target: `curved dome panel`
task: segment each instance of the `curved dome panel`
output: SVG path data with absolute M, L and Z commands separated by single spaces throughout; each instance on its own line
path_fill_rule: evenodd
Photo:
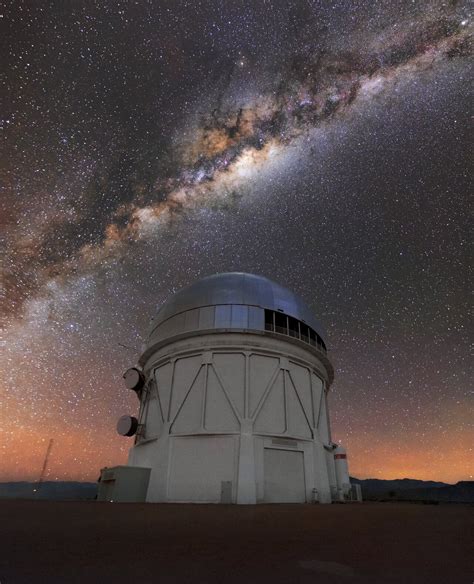
M 179 291 L 163 304 L 159 310 L 153 322 L 153 330 L 173 316 L 198 308 L 227 305 L 243 305 L 257 307 L 283 313 L 305 323 L 319 334 L 324 340 L 325 334 L 320 324 L 303 301 L 291 291 L 264 277 L 246 273 L 234 272 L 218 274 L 206 277 Z

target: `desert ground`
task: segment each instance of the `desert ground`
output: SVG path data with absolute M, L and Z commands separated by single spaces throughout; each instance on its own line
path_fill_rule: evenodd
M 255 506 L 132 504 L 77 502 L 19 501 L 0 501 L 0 584 L 69 583 L 190 583 L 223 584 L 269 582 L 277 584 L 387 583 L 406 584 L 414 583 L 472 584 L 474 577 L 472 546 L 474 507 L 466 505 L 427 505 L 404 503 L 370 503 L 338 505 L 263 505 Z

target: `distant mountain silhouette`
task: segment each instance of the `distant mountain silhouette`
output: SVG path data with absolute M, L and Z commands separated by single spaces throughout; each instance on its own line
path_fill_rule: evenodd
M 86 482 L 52 481 L 47 481 L 42 483 L 38 488 L 38 483 L 22 482 L 12 482 L 0 483 L 0 498 L 21 498 L 47 500 L 81 500 L 94 499 L 97 492 L 97 484 Z
M 385 480 L 381 479 L 358 479 L 354 477 L 351 477 L 351 482 L 361 484 L 362 489 L 368 489 L 371 493 L 386 492 L 390 490 L 403 490 L 419 488 L 436 488 L 450 486 L 449 484 L 443 482 L 427 481 L 406 478 L 402 479 Z
M 379 479 L 359 479 L 352 477 L 350 482 L 360 484 L 364 500 L 400 500 L 446 502 L 455 502 L 474 503 L 474 481 L 463 481 L 453 485 L 441 482 L 425 481 L 410 479 L 383 480 Z M 0 483 L 0 499 L 16 499 L 61 500 L 93 500 L 97 493 L 97 483 L 84 482 L 49 481 L 43 483 L 38 487 L 37 483 L 23 482 L 10 482 Z
M 413 479 L 398 479 L 392 480 L 370 479 L 358 479 L 351 476 L 351 482 L 361 484 L 363 498 L 366 500 L 403 500 L 445 502 L 474 502 L 474 481 L 462 481 L 453 485 L 441 482 L 429 481 L 424 481 Z

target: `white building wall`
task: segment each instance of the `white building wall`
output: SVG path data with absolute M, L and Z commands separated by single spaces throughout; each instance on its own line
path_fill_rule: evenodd
M 238 450 L 238 437 L 232 436 L 200 436 L 199 438 L 191 437 L 176 437 L 171 442 L 171 448 L 170 467 L 168 485 L 168 497 L 175 501 L 190 502 L 219 502 L 221 499 L 222 483 L 231 482 L 231 496 L 233 501 L 235 497 L 235 482 Z
M 230 496 L 232 502 L 253 503 L 271 498 L 270 485 L 267 472 L 267 495 L 265 491 L 265 449 L 298 452 L 302 455 L 269 453 L 266 460 L 291 460 L 295 466 L 303 462 L 305 500 L 310 501 L 316 488 L 320 502 L 329 502 L 334 472 L 326 456 L 330 440 L 325 390 L 326 370 L 314 352 L 294 343 L 267 336 L 234 332 L 190 337 L 165 346 L 152 355 L 145 367 L 145 374 L 151 381 L 143 395 L 139 417 L 140 431 L 129 457 L 130 466 L 152 467 L 147 501 L 177 501 L 220 502 Z M 300 488 L 295 477 L 295 492 Z

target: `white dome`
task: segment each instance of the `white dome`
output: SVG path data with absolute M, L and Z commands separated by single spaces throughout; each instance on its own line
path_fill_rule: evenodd
M 158 342 L 186 331 L 202 329 L 231 329 L 264 330 L 264 311 L 268 310 L 284 314 L 309 326 L 324 342 L 325 334 L 321 325 L 301 298 L 286 288 L 264 277 L 246 273 L 232 272 L 218 274 L 206 277 L 177 292 L 162 305 L 153 321 L 147 344 L 148 348 Z M 223 314 L 221 321 L 217 316 L 207 319 L 205 326 L 193 323 L 193 319 L 204 319 L 203 314 L 199 315 L 199 308 L 200 309 L 218 310 Z M 230 316 L 231 307 L 237 316 Z

